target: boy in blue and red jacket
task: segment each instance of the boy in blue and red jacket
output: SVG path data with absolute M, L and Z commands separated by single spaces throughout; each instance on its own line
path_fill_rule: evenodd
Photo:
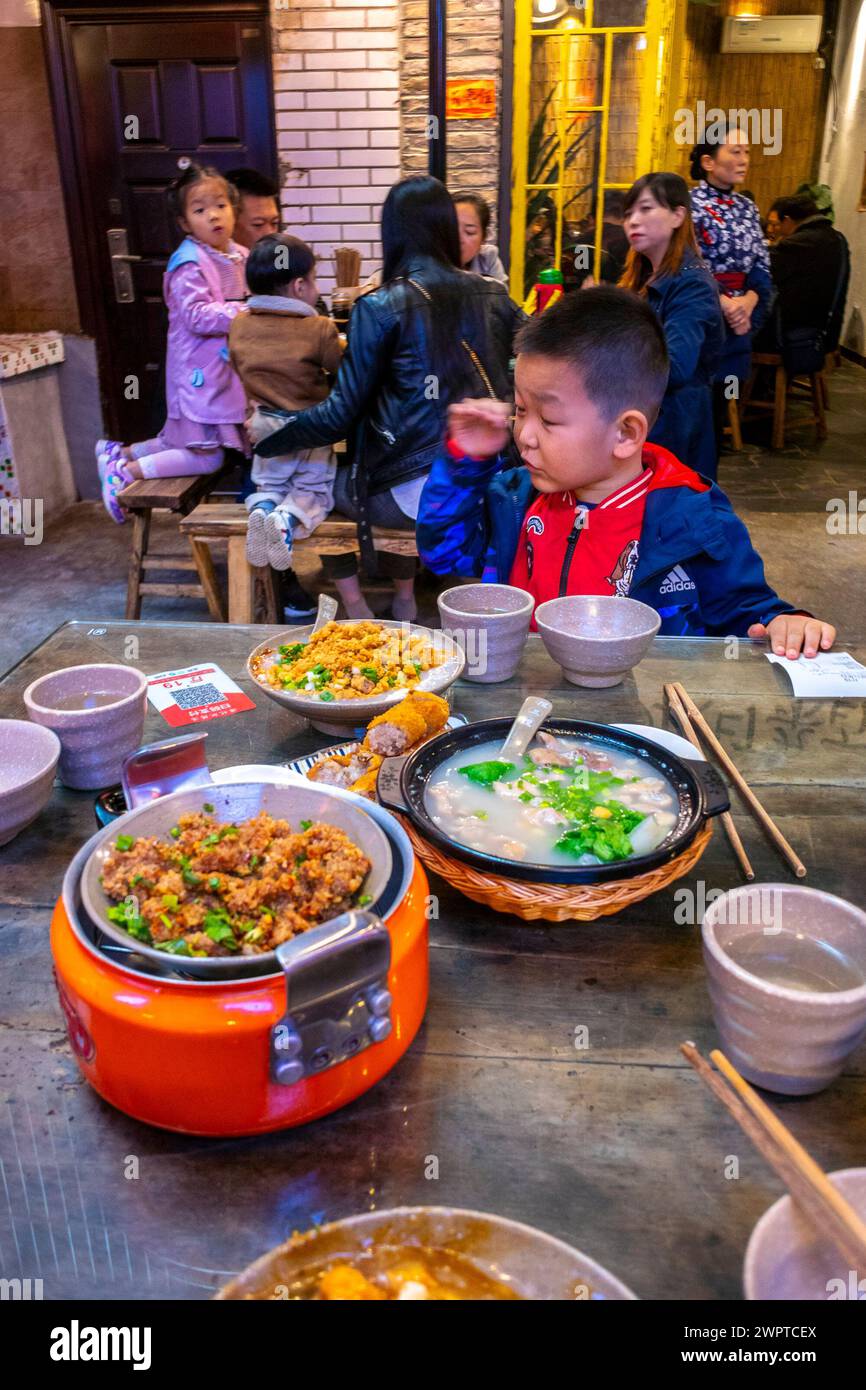
M 660 447 L 645 443 L 665 391 L 669 363 L 662 329 L 648 304 L 628 291 L 602 285 L 570 296 L 527 323 L 516 341 L 514 440 L 525 467 L 508 466 L 511 406 L 496 400 L 468 400 L 450 406 L 447 442 L 424 487 L 417 526 L 418 553 L 433 573 L 482 577 L 529 590 L 537 603 L 568 594 L 621 595 L 640 600 L 660 612 L 662 635 L 737 635 L 769 639 L 776 654 L 813 656 L 832 647 L 836 629 L 781 599 L 766 582 L 761 560 L 723 491 Z

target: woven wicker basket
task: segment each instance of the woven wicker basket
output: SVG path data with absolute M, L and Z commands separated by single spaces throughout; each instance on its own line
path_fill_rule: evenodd
M 444 854 L 419 835 L 407 817 L 399 816 L 416 853 L 426 868 L 440 875 L 467 897 L 500 913 L 512 914 L 526 921 L 546 920 L 551 922 L 588 921 L 614 914 L 664 888 L 690 871 L 702 856 L 712 835 L 712 821 L 707 821 L 687 848 L 679 855 L 653 870 L 633 877 L 590 885 L 541 883 L 512 879 L 479 870 L 464 861 Z

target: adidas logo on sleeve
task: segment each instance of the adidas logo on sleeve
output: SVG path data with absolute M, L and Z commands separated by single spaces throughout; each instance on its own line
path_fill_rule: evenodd
M 679 593 L 690 591 L 696 591 L 696 585 L 681 565 L 676 565 L 665 578 L 661 584 L 659 590 L 660 595 Z

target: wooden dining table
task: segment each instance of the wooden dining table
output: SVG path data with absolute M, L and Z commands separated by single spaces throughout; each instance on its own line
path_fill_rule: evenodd
M 58 783 L 40 818 L 0 851 L 0 1076 L 4 1103 L 0 1147 L 0 1277 L 41 1279 L 45 1299 L 205 1299 L 241 1267 L 297 1230 L 368 1210 L 420 1204 L 469 1208 L 513 1217 L 562 1238 L 606 1266 L 644 1299 L 741 1299 L 742 1263 L 751 1228 L 781 1192 L 781 1184 L 679 1054 L 679 1043 L 692 1039 L 705 1054 L 717 1044 L 701 951 L 700 918 L 711 890 L 733 888 L 743 879 L 718 823 L 705 854 L 686 877 L 617 915 L 590 922 L 531 925 L 468 901 L 443 879 L 431 877 L 430 996 L 424 1025 L 403 1060 L 370 1092 L 327 1118 L 264 1137 L 207 1140 L 149 1128 L 107 1105 L 84 1081 L 73 1057 L 53 981 L 48 924 L 69 859 L 96 828 L 93 792 L 70 791 Z M 866 895 L 866 701 L 797 698 L 761 644 L 731 639 L 656 639 L 645 660 L 616 688 L 593 690 L 568 685 L 536 636 L 529 636 L 517 675 L 499 685 L 456 683 L 452 707 L 472 720 L 512 714 L 529 692 L 549 696 L 556 715 L 669 728 L 662 687 L 680 680 L 809 869 L 805 883 L 862 904 Z M 272 701 L 245 676 L 245 657 L 273 629 L 206 623 L 89 621 L 66 622 L 0 680 L 0 717 L 24 717 L 23 690 L 34 678 L 59 667 L 91 662 L 124 662 L 151 674 L 211 659 L 254 698 L 256 709 L 207 723 L 209 766 L 286 762 L 333 741 Z M 827 1091 L 801 1099 L 769 1098 L 772 1107 L 827 1171 L 866 1163 L 866 1047 L 859 1048 Z M 793 882 L 793 875 L 733 794 L 733 813 L 760 883 Z M 148 707 L 145 742 L 172 735 L 161 715 Z M 853 642 L 847 648 L 863 660 L 866 646 Z

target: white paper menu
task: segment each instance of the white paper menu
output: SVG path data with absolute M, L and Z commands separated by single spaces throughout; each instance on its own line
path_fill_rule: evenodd
M 798 697 L 827 698 L 866 697 L 866 668 L 848 653 L 844 652 L 819 653 L 815 658 L 806 658 L 801 655 L 794 661 L 767 651 L 766 656 L 769 661 L 782 667 L 792 683 L 794 696 Z

